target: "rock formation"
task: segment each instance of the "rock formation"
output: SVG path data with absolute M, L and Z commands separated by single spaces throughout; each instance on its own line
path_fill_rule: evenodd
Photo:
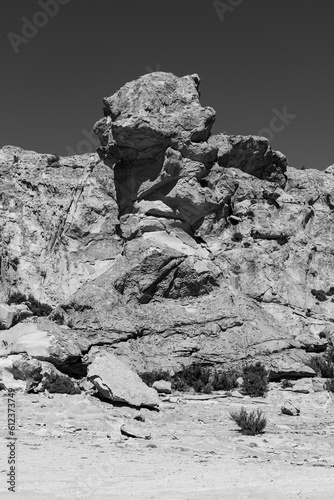
M 128 83 L 112 96 L 104 99 L 104 117 L 94 126 L 101 143 L 97 154 L 60 158 L 55 155 L 38 154 L 7 145 L 0 151 L 1 185 L 1 300 L 4 304 L 15 291 L 31 295 L 53 307 L 48 326 L 36 328 L 44 332 L 44 341 L 56 349 L 37 359 L 54 363 L 60 371 L 65 365 L 94 363 L 94 353 L 110 350 L 138 372 L 160 368 L 176 370 L 183 364 L 197 362 L 222 368 L 256 360 L 262 360 L 270 370 L 272 379 L 316 375 L 305 363 L 311 353 L 324 351 L 334 337 L 334 255 L 333 236 L 334 200 L 334 170 L 295 170 L 281 153 L 273 151 L 265 138 L 252 136 L 210 135 L 215 116 L 213 108 L 200 106 L 198 74 L 179 78 L 169 73 L 155 72 Z M 23 335 L 12 340 L 9 330 L 0 334 L 0 340 L 7 342 L 2 355 L 22 353 L 17 344 L 26 346 L 25 352 L 34 356 Z M 72 340 L 71 356 L 67 362 L 64 352 L 55 348 L 63 335 Z M 12 328 L 24 332 L 32 320 L 26 319 Z M 49 323 L 53 320 L 69 326 L 52 330 Z

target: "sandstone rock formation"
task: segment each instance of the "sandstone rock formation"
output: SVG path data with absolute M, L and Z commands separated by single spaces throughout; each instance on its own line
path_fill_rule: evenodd
M 92 382 L 103 397 L 113 402 L 125 402 L 130 405 L 138 407 L 144 406 L 147 407 L 158 407 L 160 403 L 159 398 L 155 390 L 147 387 L 142 381 L 138 375 L 131 370 L 113 354 L 105 351 L 101 352 L 99 348 L 93 347 L 90 352 L 91 361 L 88 371 L 88 379 Z
M 0 387 L 6 390 L 10 388 L 15 390 L 20 389 L 29 392 L 42 392 L 46 390 L 51 393 L 79 394 L 80 390 L 77 384 L 70 377 L 56 369 L 54 365 L 48 362 L 44 362 L 24 354 L 10 355 L 5 358 L 0 358 Z
M 180 78 L 168 73 L 150 73 L 127 84 L 114 95 L 104 99 L 104 116 L 94 127 L 102 145 L 96 154 L 62 158 L 52 155 L 38 154 L 7 145 L 0 151 L 1 185 L 0 225 L 2 230 L 0 300 L 5 303 L 13 292 L 20 291 L 54 307 L 49 318 L 69 326 L 56 326 L 54 347 L 65 337 L 72 343 L 68 356 L 60 349 L 56 354 L 36 355 L 25 337 L 16 340 L 16 332 L 24 323 L 0 334 L 0 340 L 9 343 L 1 356 L 23 351 L 52 363 L 62 370 L 66 364 L 83 363 L 83 373 L 93 358 L 84 356 L 98 345 L 101 352 L 108 348 L 137 372 L 160 368 L 176 370 L 183 364 L 199 363 L 222 368 L 256 360 L 265 361 L 273 380 L 289 377 L 314 376 L 315 372 L 304 364 L 313 354 L 324 351 L 334 339 L 334 250 L 333 242 L 334 170 L 297 170 L 287 165 L 287 160 L 281 153 L 273 151 L 265 138 L 250 136 L 210 135 L 216 112 L 210 107 L 203 108 L 199 101 L 199 78 L 196 74 Z

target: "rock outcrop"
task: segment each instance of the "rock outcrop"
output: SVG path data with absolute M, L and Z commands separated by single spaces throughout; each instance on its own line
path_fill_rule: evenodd
M 63 335 L 72 341 L 71 354 L 67 360 L 56 355 L 36 355 L 24 336 L 16 339 L 16 331 L 22 323 L 0 335 L 8 344 L 1 356 L 24 352 L 56 365 L 83 361 L 83 356 L 98 347 L 107 354 L 109 347 L 117 357 L 138 372 L 160 368 L 176 370 L 183 364 L 198 362 L 216 368 L 239 365 L 256 359 L 265 362 L 273 379 L 316 375 L 312 369 L 304 365 L 312 355 L 325 350 L 334 341 L 334 167 L 329 167 L 325 172 L 288 167 L 287 158 L 271 149 L 266 139 L 254 136 L 210 135 L 216 114 L 212 108 L 200 106 L 197 74 L 179 78 L 169 73 L 152 73 L 127 84 L 114 95 L 104 99 L 104 117 L 94 126 L 101 143 L 97 154 L 61 158 L 6 146 L 0 152 L 1 183 L 0 225 L 2 244 L 0 301 L 7 302 L 13 292 L 35 295 L 37 300 L 50 304 L 54 311 L 48 318 L 63 322 L 69 327 L 57 326 L 55 346 Z M 92 381 L 99 375 L 90 371 Z
M 90 352 L 91 360 L 88 371 L 88 378 L 94 385 L 102 397 L 116 403 L 126 403 L 133 406 L 140 407 L 158 407 L 160 403 L 159 398 L 155 390 L 148 387 L 142 381 L 138 375 L 132 371 L 121 361 L 113 354 L 105 351 L 101 352 L 98 348 L 94 347 Z

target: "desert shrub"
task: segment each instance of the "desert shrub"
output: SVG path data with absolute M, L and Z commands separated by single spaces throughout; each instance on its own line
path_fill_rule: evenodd
M 237 232 L 233 234 L 231 239 L 235 242 L 239 242 L 243 240 L 243 235 L 239 232 Z
M 168 371 L 156 370 L 157 371 L 139 373 L 139 375 L 143 382 L 150 387 L 152 387 L 152 386 L 155 381 L 162 380 L 170 381 L 171 380 L 171 376 L 169 372 Z
M 11 264 L 15 272 L 16 270 L 17 272 L 17 268 L 19 264 L 19 259 L 18 257 L 14 257 L 11 261 Z
M 328 291 L 326 293 L 327 296 L 333 296 L 334 294 L 334 287 L 332 287 L 334 286 L 330 287 Z
M 326 294 L 324 290 L 319 290 L 313 289 L 312 288 L 311 293 L 317 300 L 321 302 L 322 301 L 326 301 L 327 299 L 327 298 Z
M 228 391 L 238 386 L 237 381 L 237 379 L 241 376 L 240 373 L 235 370 L 227 370 L 229 371 L 215 372 L 214 374 L 212 382 L 213 390 L 224 390 Z
M 325 388 L 327 391 L 332 392 L 334 393 L 334 377 L 332 378 L 331 378 L 326 381 Z
M 334 364 L 334 346 L 332 345 L 330 345 L 326 350 L 324 354 L 324 356 L 328 363 Z
M 15 292 L 9 296 L 7 303 L 9 304 L 17 304 L 24 303 L 28 306 L 32 313 L 36 316 L 48 316 L 52 311 L 52 307 L 46 303 L 42 303 L 35 299 L 32 294 L 29 294 L 28 298 L 20 292 Z
M 293 387 L 293 383 L 289 379 L 285 379 L 283 380 L 281 385 L 283 389 L 291 388 Z
M 177 373 L 172 377 L 172 389 L 182 391 L 188 390 L 192 388 L 197 392 L 203 392 L 203 389 L 206 387 L 206 392 L 209 388 L 205 386 L 207 386 L 210 382 L 210 377 L 211 373 L 209 369 L 195 363 L 186 367 L 185 366 Z
M 242 434 L 250 435 L 254 435 L 262 433 L 265 428 L 267 424 L 266 418 L 263 413 L 261 409 L 254 410 L 248 413 L 243 406 L 239 411 L 231 411 L 230 416 L 237 424 L 240 427 Z
M 43 388 L 47 390 L 51 393 L 59 393 L 72 394 L 70 395 L 81 393 L 77 386 L 73 383 L 71 379 L 66 377 L 60 377 L 52 373 L 50 374 L 44 374 Z
M 307 362 L 308 367 L 309 366 L 316 372 L 317 376 L 325 378 L 334 378 L 334 357 L 333 348 L 330 348 L 326 354 L 314 356 Z
M 260 362 L 256 362 L 258 363 L 248 365 L 243 368 L 243 375 L 242 373 L 243 381 L 243 392 L 247 395 L 254 397 L 264 397 L 268 389 L 268 375 L 266 370 L 264 366 Z
M 229 390 L 237 386 L 236 380 L 240 375 L 240 373 L 234 370 L 224 371 L 219 373 L 201 365 L 196 363 L 189 366 L 183 366 L 181 370 L 173 375 L 166 371 L 159 370 L 150 372 L 144 372 L 139 375 L 144 382 L 149 386 L 152 386 L 155 381 L 163 379 L 171 382 L 173 390 L 184 392 L 188 391 L 192 389 L 198 393 L 210 394 L 212 391 L 219 390 Z
M 49 304 L 39 302 L 39 301 L 32 296 L 32 294 L 29 294 L 29 296 L 26 302 L 26 303 L 33 314 L 33 315 L 38 316 L 47 316 L 52 312 L 52 308 Z
M 57 311 L 55 311 L 52 315 L 50 319 L 56 323 L 60 325 L 63 325 L 64 323 L 64 318 L 61 312 Z
M 47 158 L 47 165 L 50 166 L 54 164 L 59 162 L 60 158 L 58 154 L 55 154 L 51 155 L 51 156 Z
M 27 299 L 25 295 L 18 291 L 19 292 L 13 292 L 9 297 L 7 301 L 8 304 L 19 304 L 24 303 Z

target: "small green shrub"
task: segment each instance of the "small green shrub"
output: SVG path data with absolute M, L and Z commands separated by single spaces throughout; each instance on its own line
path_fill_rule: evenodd
M 44 377 L 43 386 L 44 390 L 48 390 L 48 392 L 53 393 L 60 393 L 71 394 L 71 395 L 75 394 L 79 394 L 80 392 L 79 388 L 74 384 L 70 378 L 64 377 L 60 377 L 52 373 L 50 374 L 45 374 Z
M 214 371 L 195 363 L 188 366 L 183 366 L 181 370 L 173 375 L 166 371 L 159 370 L 150 372 L 144 372 L 139 375 L 144 382 L 149 386 L 152 386 L 155 381 L 163 379 L 172 382 L 172 389 L 182 392 L 193 390 L 198 393 L 210 394 L 212 391 L 223 390 L 229 390 L 237 386 L 236 380 L 240 376 L 239 372 L 232 370 L 221 372 Z
M 50 319 L 56 323 L 60 325 L 63 325 L 64 323 L 64 318 L 61 312 L 57 311 L 53 313 Z
M 19 259 L 18 257 L 14 257 L 11 261 L 11 264 L 15 272 L 16 270 L 17 272 L 17 268 L 19 264 Z
M 330 287 L 328 291 L 326 293 L 327 296 L 333 296 L 334 294 L 334 287 L 332 287 L 334 286 Z
M 171 380 L 171 376 L 169 372 L 168 371 L 156 370 L 157 371 L 148 372 L 144 372 L 140 374 L 139 375 L 143 382 L 150 387 L 152 387 L 152 386 L 155 381 L 162 380 L 170 381 Z
M 9 296 L 7 303 L 9 304 L 16 304 L 25 303 L 30 309 L 34 316 L 48 316 L 52 311 L 52 307 L 46 303 L 42 303 L 35 299 L 32 294 L 29 294 L 28 298 L 20 292 L 15 292 Z
M 317 300 L 321 302 L 323 301 L 327 301 L 327 299 L 326 292 L 323 290 L 319 290 L 313 289 L 312 288 L 311 293 Z
M 257 363 L 245 366 L 243 369 L 243 375 L 242 373 L 243 381 L 243 392 L 247 395 L 254 397 L 261 397 L 265 396 L 268 390 L 268 384 L 269 384 L 267 371 L 264 366 L 259 361 Z
M 327 391 L 332 392 L 334 393 L 334 377 L 332 378 L 331 378 L 326 381 L 325 388 Z
M 211 373 L 209 369 L 202 366 L 202 365 L 194 363 L 194 364 L 184 367 L 172 377 L 172 387 L 174 390 L 183 391 L 188 390 L 192 388 L 197 392 L 203 392 L 204 387 L 208 385 L 210 381 L 210 377 Z
M 29 296 L 26 302 L 26 303 L 33 314 L 33 315 L 38 316 L 47 316 L 52 312 L 52 308 L 49 304 L 39 302 L 39 301 L 32 296 L 32 294 L 29 294 Z
M 318 377 L 329 378 L 334 378 L 334 367 L 333 352 L 333 348 L 330 348 L 327 352 L 322 355 L 317 355 L 312 357 L 306 364 L 311 367 L 316 373 Z
M 292 388 L 293 388 L 293 384 L 290 379 L 285 379 L 283 380 L 281 385 L 283 389 Z
M 231 419 L 235 421 L 241 430 L 242 434 L 249 435 L 254 435 L 262 433 L 268 423 L 261 409 L 254 410 L 248 413 L 243 406 L 239 411 L 231 411 L 230 414 Z
M 50 156 L 47 159 L 47 165 L 50 166 L 54 164 L 57 164 L 59 162 L 60 158 L 58 154 L 54 154 Z
M 239 242 L 243 240 L 243 235 L 239 232 L 237 232 L 233 234 L 231 239 L 235 242 Z
M 25 295 L 20 292 L 13 292 L 9 297 L 7 302 L 9 305 L 12 304 L 18 304 L 23 303 L 27 300 Z
M 227 371 L 219 372 L 215 372 L 213 378 L 212 385 L 214 390 L 218 391 L 219 390 L 224 390 L 228 391 L 238 386 L 237 381 L 237 379 L 242 375 L 235 370 L 229 370 Z

